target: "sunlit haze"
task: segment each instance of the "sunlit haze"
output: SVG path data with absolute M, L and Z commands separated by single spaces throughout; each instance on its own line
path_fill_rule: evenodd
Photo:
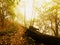
M 36 13 L 33 8 L 34 8 L 34 5 L 37 5 L 37 7 L 41 7 L 39 5 L 41 4 L 42 5 L 47 2 L 51 2 L 51 0 L 43 0 L 45 1 L 41 0 L 34 0 L 36 1 L 30 0 L 21 0 L 19 4 L 16 6 L 14 12 L 15 10 L 16 15 L 20 15 L 21 12 L 23 14 L 20 16 L 25 16 L 27 21 L 28 20 L 29 20 L 35 17 L 34 13 Z M 37 13 L 37 15 L 38 15 L 38 14 Z

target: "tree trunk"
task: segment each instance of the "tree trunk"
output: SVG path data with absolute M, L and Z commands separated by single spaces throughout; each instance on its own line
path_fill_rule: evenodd
M 55 20 L 55 27 L 56 33 L 55 31 L 55 36 L 58 37 L 58 27 L 57 20 Z
M 55 21 L 55 36 L 58 37 L 58 27 L 57 16 L 57 12 L 56 10 Z

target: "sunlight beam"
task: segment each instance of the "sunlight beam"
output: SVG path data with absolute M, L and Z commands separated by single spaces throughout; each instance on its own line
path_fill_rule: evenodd
M 26 20 L 30 20 L 30 19 L 34 18 L 33 13 L 33 1 L 31 0 L 27 0 L 26 12 Z

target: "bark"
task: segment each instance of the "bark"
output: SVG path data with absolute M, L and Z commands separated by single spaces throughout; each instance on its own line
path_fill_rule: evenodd
M 55 21 L 55 36 L 58 37 L 58 27 L 57 16 L 57 12 L 56 10 Z

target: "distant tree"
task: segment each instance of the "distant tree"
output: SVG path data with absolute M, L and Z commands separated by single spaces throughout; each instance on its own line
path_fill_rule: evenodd
M 60 4 L 56 3 L 55 4 L 46 10 L 45 11 L 41 16 L 40 14 L 40 16 L 43 21 L 43 25 L 45 25 L 44 31 L 45 30 L 52 30 L 53 31 L 55 36 L 58 37 L 59 35 L 59 31 L 60 27 L 59 29 L 60 23 L 60 17 L 59 19 L 60 15 L 58 14 L 60 14 L 59 10 L 60 12 L 60 5 L 59 7 Z
M 13 11 L 15 6 L 18 4 L 19 0 L 0 0 L 0 26 L 3 30 L 5 23 L 5 19 L 10 19 L 8 20 L 12 19 L 13 20 L 15 16 L 14 11 Z

